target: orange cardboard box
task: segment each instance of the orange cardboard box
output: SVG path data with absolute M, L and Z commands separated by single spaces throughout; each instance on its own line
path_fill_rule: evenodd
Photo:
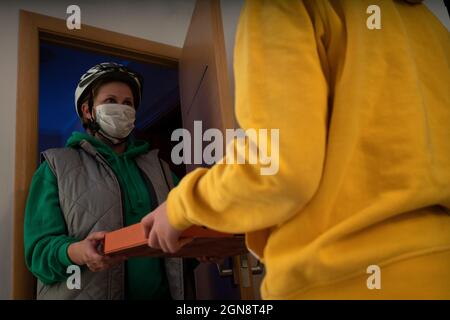
M 199 257 L 203 256 L 214 257 L 225 257 L 243 254 L 247 252 L 245 245 L 245 239 L 243 235 L 236 235 L 223 233 L 207 229 L 203 227 L 193 226 L 185 230 L 182 234 L 181 238 L 193 238 L 193 241 L 187 244 L 174 254 L 168 254 L 158 249 L 148 247 L 142 224 L 138 223 L 115 231 L 110 232 L 105 235 L 104 246 L 104 255 L 111 255 L 123 254 L 130 257 L 141 256 L 157 257 L 161 256 L 178 257 Z

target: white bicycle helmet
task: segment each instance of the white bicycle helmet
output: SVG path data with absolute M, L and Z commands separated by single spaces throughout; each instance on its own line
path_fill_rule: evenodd
M 105 63 L 101 63 L 89 69 L 80 79 L 75 92 L 75 105 L 77 114 L 81 120 L 82 119 L 81 106 L 83 102 L 90 93 L 93 85 L 99 80 L 104 79 L 113 81 L 115 80 L 127 83 L 130 87 L 133 93 L 135 104 L 135 108 L 137 109 L 141 101 L 142 91 L 142 86 L 143 78 L 137 73 L 133 72 L 126 67 L 120 64 L 112 62 L 107 62 Z

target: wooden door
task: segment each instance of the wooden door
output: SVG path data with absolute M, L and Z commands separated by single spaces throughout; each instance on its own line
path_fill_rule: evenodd
M 225 47 L 221 9 L 219 0 L 197 0 L 180 59 L 179 63 L 180 93 L 183 125 L 194 137 L 194 121 L 201 121 L 203 132 L 210 128 L 217 128 L 224 133 L 226 128 L 236 128 L 236 124 L 232 100 Z M 216 266 L 203 264 L 196 269 L 197 299 L 222 299 L 230 298 L 255 299 L 254 277 L 252 275 L 252 259 L 245 255 L 238 257 L 233 257 L 233 262 L 231 266 L 233 272 L 223 272 L 223 274 L 229 274 L 229 278 L 220 276 Z M 192 163 L 186 165 L 187 172 L 191 171 L 201 165 Z M 191 157 L 193 162 L 193 150 L 191 150 Z

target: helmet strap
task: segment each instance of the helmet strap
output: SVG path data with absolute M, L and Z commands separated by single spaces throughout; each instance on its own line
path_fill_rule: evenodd
M 100 126 L 96 121 L 94 118 L 94 116 L 92 110 L 93 110 L 91 102 L 91 98 L 90 98 L 88 103 L 89 109 L 89 113 L 91 114 L 91 118 L 89 119 L 87 119 L 87 129 L 89 129 L 92 133 L 92 135 L 94 135 L 100 130 Z
M 92 133 L 92 135 L 94 135 L 100 130 L 100 126 L 99 125 L 94 118 L 93 109 L 93 93 L 92 91 L 89 95 L 88 100 L 88 108 L 90 115 L 91 113 L 91 118 L 89 119 L 87 119 L 87 129 L 89 129 Z
M 93 100 L 93 92 L 89 95 L 88 100 L 88 105 L 89 111 L 91 114 L 92 115 L 94 101 Z
M 87 129 L 89 129 L 92 133 L 94 136 L 100 129 L 100 127 L 98 123 L 92 118 L 87 120 Z

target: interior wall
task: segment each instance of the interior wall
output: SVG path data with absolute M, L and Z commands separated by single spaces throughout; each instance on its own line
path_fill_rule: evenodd
M 0 299 L 9 299 L 11 295 L 11 283 L 13 203 L 16 107 L 18 40 L 19 9 L 21 9 L 59 18 L 66 19 L 66 8 L 73 3 L 69 1 L 41 1 L 21 0 L 15 1 L 0 2 L 0 43 L 2 44 L 0 66 L 2 73 L 0 80 L 0 94 L 1 98 L 0 107 L 1 114 L 0 119 Z M 81 22 L 85 24 L 178 47 L 182 47 L 196 0 L 152 0 L 148 1 L 140 0 L 121 1 L 113 0 L 107 2 L 96 0 L 92 1 L 78 0 L 77 4 L 81 9 Z

